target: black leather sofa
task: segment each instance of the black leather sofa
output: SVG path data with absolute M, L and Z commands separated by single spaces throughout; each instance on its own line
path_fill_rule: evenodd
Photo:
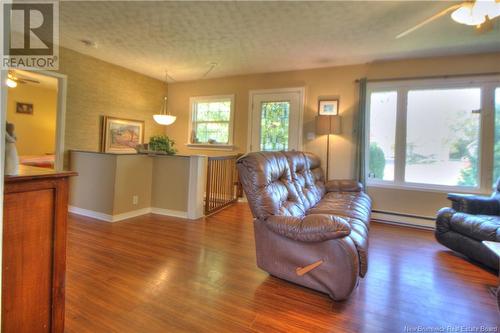
M 498 181 L 496 190 L 490 197 L 459 194 L 448 194 L 448 198 L 452 203 L 452 208 L 444 208 L 439 211 L 437 215 L 435 236 L 439 243 L 495 270 L 499 270 L 499 259 L 480 242 L 487 240 L 490 241 L 500 242 L 500 181 Z

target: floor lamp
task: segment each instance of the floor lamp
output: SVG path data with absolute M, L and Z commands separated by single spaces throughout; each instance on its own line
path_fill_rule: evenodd
M 326 182 L 329 178 L 329 168 L 330 146 L 330 135 L 336 135 L 341 134 L 341 116 L 337 115 L 320 115 L 316 117 L 316 135 L 327 135 L 327 147 L 326 170 Z

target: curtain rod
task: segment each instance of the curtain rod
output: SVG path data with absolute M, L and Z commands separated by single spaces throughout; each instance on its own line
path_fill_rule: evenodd
M 399 81 L 417 80 L 436 79 L 459 78 L 465 77 L 486 76 L 496 76 L 496 75 L 500 76 L 500 72 L 491 72 L 489 73 L 480 73 L 462 74 L 440 75 L 432 76 L 410 77 L 393 78 L 379 79 L 367 79 L 367 82 L 378 82 Z M 355 83 L 359 83 L 362 79 L 357 79 L 356 78 Z

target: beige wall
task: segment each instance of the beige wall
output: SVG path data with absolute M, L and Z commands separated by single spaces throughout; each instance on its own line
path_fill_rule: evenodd
M 325 96 L 340 96 L 340 113 L 343 118 L 343 134 L 335 138 L 331 144 L 331 160 L 330 178 L 354 178 L 355 154 L 356 149 L 354 126 L 358 103 L 358 86 L 354 80 L 365 76 L 370 79 L 383 78 L 419 77 L 426 76 L 494 72 L 500 72 L 500 53 L 490 54 L 378 62 L 368 64 L 275 73 L 236 76 L 232 77 L 170 84 L 168 91 L 170 111 L 178 117 L 177 122 L 166 128 L 167 134 L 177 141 L 180 153 L 204 153 L 212 155 L 221 153 L 216 151 L 203 151 L 190 149 L 185 146 L 188 135 L 189 97 L 209 95 L 235 94 L 235 120 L 234 135 L 235 151 L 245 152 L 247 141 L 248 117 L 248 99 L 250 90 L 292 87 L 306 87 L 306 99 L 304 117 L 304 149 L 320 155 L 324 162 L 326 155 L 326 136 L 307 141 L 307 133 L 314 132 L 318 98 Z M 383 190 L 373 189 L 371 191 L 376 209 L 419 215 L 433 216 L 435 210 L 446 204 L 445 194 L 396 190 Z
M 109 215 L 116 215 L 151 207 L 152 158 L 145 155 L 131 155 L 105 154 L 86 152 L 71 152 L 70 165 L 72 170 L 78 172 L 78 176 L 71 179 L 70 194 L 69 202 L 71 206 Z M 138 204 L 133 204 L 133 196 L 138 196 Z
M 70 205 L 89 210 L 111 215 L 113 214 L 113 209 L 115 190 L 115 173 L 117 161 L 115 155 L 104 154 L 76 153 L 71 155 L 70 169 L 78 172 L 78 176 L 70 178 L 70 188 L 69 201 Z
M 14 123 L 16 127 L 17 145 L 17 150 L 20 155 L 38 155 L 53 154 L 55 151 L 55 138 L 57 103 L 57 91 L 52 89 L 45 88 L 29 84 L 18 84 L 17 88 L 8 88 L 7 106 L 7 121 Z M 34 111 L 33 114 L 26 114 L 16 113 L 16 102 L 28 103 L 33 104 Z
M 145 155 L 116 155 L 116 161 L 115 188 L 113 215 L 151 207 L 151 194 L 152 172 L 153 158 Z M 137 196 L 138 200 L 136 205 L 133 202 L 133 196 Z
M 68 76 L 67 102 L 65 136 L 65 150 L 76 149 L 99 151 L 101 142 L 101 120 L 104 115 L 145 121 L 145 141 L 148 142 L 151 135 L 161 134 L 163 130 L 162 126 L 156 124 L 151 116 L 161 109 L 163 98 L 166 93 L 166 86 L 164 82 L 157 80 L 115 65 L 64 48 L 60 48 L 60 68 L 59 72 Z
M 440 208 L 451 205 L 446 198 L 446 193 L 431 191 L 410 190 L 383 188 L 368 188 L 368 193 L 372 199 L 374 204 L 374 209 L 390 213 L 392 212 L 432 218 Z
M 189 177 L 190 165 L 190 157 L 185 157 L 159 156 L 155 158 L 153 168 L 152 197 L 152 206 L 154 207 L 179 211 L 188 211 L 188 200 L 196 200 L 193 198 L 188 198 Z
M 190 168 L 191 158 L 187 156 L 154 156 L 131 154 L 107 154 L 90 152 L 72 151 L 70 161 L 71 170 L 78 172 L 78 177 L 71 177 L 70 196 L 69 201 L 71 206 L 112 216 L 152 208 L 179 213 L 188 213 L 188 192 L 190 184 Z M 133 203 L 133 196 L 138 196 L 138 204 Z

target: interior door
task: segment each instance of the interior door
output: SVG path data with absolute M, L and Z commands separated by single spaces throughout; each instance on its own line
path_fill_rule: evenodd
M 303 94 L 301 89 L 296 91 L 278 92 L 259 92 L 251 93 L 251 105 L 250 151 L 267 151 L 300 150 L 302 134 L 301 117 L 303 106 Z

